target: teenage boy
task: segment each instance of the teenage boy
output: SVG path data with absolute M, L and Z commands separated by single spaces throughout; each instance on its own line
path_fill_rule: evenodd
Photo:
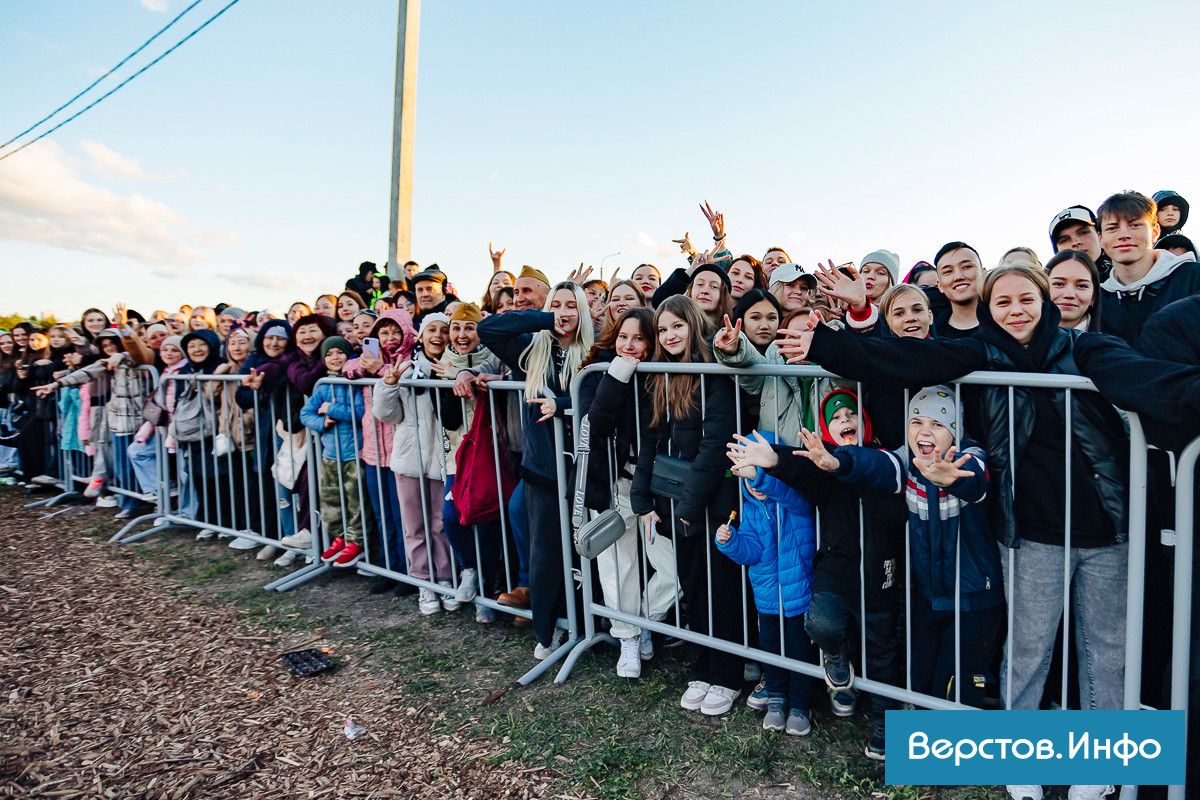
M 935 257 L 934 264 L 937 277 L 937 288 L 949 303 L 949 309 L 938 314 L 934 322 L 934 335 L 940 338 L 966 338 L 972 336 L 979 324 L 976 313 L 983 272 L 981 259 L 976 249 L 964 242 L 954 241 L 941 246 Z
M 1102 280 L 1107 278 L 1112 268 L 1112 261 L 1101 245 L 1095 215 L 1087 206 L 1075 205 L 1061 211 L 1052 219 L 1049 230 L 1053 251 L 1057 254 L 1060 250 L 1071 249 L 1085 252 L 1096 264 Z
M 1190 296 L 1200 290 L 1200 264 L 1165 250 L 1154 250 L 1153 245 L 1160 233 L 1154 201 L 1137 192 L 1123 192 L 1109 197 L 1098 209 L 1101 244 L 1113 261 L 1113 269 L 1108 279 L 1101 285 L 1103 305 L 1102 331 L 1119 337 L 1133 345 L 1147 318 L 1171 302 Z

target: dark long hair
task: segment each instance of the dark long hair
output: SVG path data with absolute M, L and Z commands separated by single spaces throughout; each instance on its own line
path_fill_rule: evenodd
M 1093 301 L 1089 311 L 1088 331 L 1100 331 L 1102 294 L 1100 287 L 1102 281 L 1096 264 L 1086 252 L 1072 249 L 1066 249 L 1060 251 L 1048 261 L 1044 267 L 1047 278 L 1051 278 L 1055 267 L 1068 261 L 1074 261 L 1083 265 L 1089 272 L 1093 285 Z
M 669 298 L 661 304 L 654 314 L 655 345 L 652 360 L 656 362 L 687 363 L 710 363 L 714 360 L 709 339 L 711 327 L 708 317 L 693 300 L 685 295 L 677 295 Z M 670 417 L 678 418 L 690 416 L 698 407 L 697 397 L 701 383 L 701 376 L 694 374 L 674 374 L 668 383 L 666 374 L 658 373 L 650 376 L 647 382 L 652 397 L 653 411 L 652 425 L 659 428 Z M 663 314 L 671 314 L 687 323 L 689 330 L 687 345 L 681 357 L 674 357 L 663 348 L 657 336 L 657 330 Z
M 655 342 L 654 319 L 654 313 L 651 309 L 643 307 L 634 307 L 627 310 L 620 315 L 614 323 L 606 328 L 600 338 L 596 341 L 581 365 L 581 369 L 597 361 L 597 357 L 604 351 L 612 351 L 615 347 L 615 343 L 621 329 L 626 321 L 630 319 L 637 319 L 642 334 L 651 345 Z

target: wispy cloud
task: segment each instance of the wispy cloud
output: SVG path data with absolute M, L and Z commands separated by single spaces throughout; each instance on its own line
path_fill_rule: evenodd
M 171 182 L 187 176 L 185 172 L 167 173 L 149 173 L 141 166 L 140 159 L 126 157 L 97 142 L 81 141 L 81 147 L 90 160 L 92 168 L 102 176 L 113 179 L 144 180 Z
M 124 257 L 155 266 L 195 264 L 209 259 L 211 250 L 241 245 L 236 235 L 225 229 L 199 229 L 171 208 L 140 193 L 122 195 L 88 182 L 84 176 L 85 161 L 72 156 L 58 145 L 48 141 L 32 146 L 4 163 L 0 171 L 0 240 L 22 241 L 110 256 Z
M 658 243 L 648 234 L 643 231 L 638 231 L 635 235 L 634 240 L 634 244 L 637 248 L 648 251 L 659 256 L 666 256 L 675 255 L 680 253 L 679 246 L 673 243 Z
M 242 273 L 218 273 L 214 277 L 242 285 L 246 285 L 271 290 L 296 289 L 309 292 L 312 288 L 312 283 L 305 277 L 295 273 L 273 273 L 248 274 Z
M 52 41 L 32 34 L 27 31 L 22 30 L 20 35 L 27 40 L 34 42 L 54 52 L 59 53 L 63 52 L 63 48 Z
M 160 267 L 149 270 L 151 276 L 169 280 L 178 280 L 193 279 L 197 277 L 195 272 L 191 269 L 180 267 L 164 268 Z
M 145 8 L 151 11 L 162 13 L 166 12 L 168 9 L 168 4 L 167 0 L 139 0 L 140 4 Z

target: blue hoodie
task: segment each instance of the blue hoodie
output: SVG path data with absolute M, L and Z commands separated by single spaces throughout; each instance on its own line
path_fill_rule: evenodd
M 784 616 L 791 617 L 803 615 L 809 607 L 816 541 L 816 526 L 813 506 L 805 496 L 760 469 L 750 485 L 767 496 L 765 502 L 750 495 L 745 481 L 740 481 L 744 498 L 742 520 L 727 543 L 717 545 L 718 549 L 735 562 L 747 566 L 757 610 L 763 614 L 779 614 L 781 600 Z M 774 442 L 773 432 L 762 432 L 763 437 Z
M 960 572 L 962 610 L 976 610 L 992 607 L 1004 601 L 999 554 L 995 538 L 991 533 L 984 501 L 988 487 L 988 475 L 981 445 L 964 437 L 958 454 L 972 456 L 961 468 L 972 473 L 972 477 L 959 478 L 950 487 L 940 487 L 927 480 L 915 466 L 912 456 L 905 447 L 892 452 L 851 445 L 840 447 L 833 453 L 840 463 L 838 477 L 851 484 L 904 494 L 909 511 L 910 561 L 914 583 L 936 611 L 953 611 L 955 607 L 956 564 Z M 936 498 L 936 507 L 931 507 L 930 498 Z
M 354 386 L 322 384 L 316 386 L 311 397 L 304 403 L 299 415 L 304 426 L 319 434 L 322 447 L 322 456 L 324 460 L 345 462 L 357 460 L 363 434 L 356 424 L 362 419 L 364 411 L 363 388 Z M 324 416 L 316 412 L 325 401 L 331 403 Z M 327 428 L 324 423 L 327 418 L 335 420 L 335 424 Z

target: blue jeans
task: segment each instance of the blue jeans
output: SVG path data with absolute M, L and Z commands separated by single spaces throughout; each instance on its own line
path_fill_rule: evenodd
M 1097 548 L 1071 548 L 1069 555 L 1071 631 L 1075 639 L 1079 665 L 1080 704 L 1083 710 L 1118 710 L 1123 708 L 1126 640 L 1127 543 Z M 1021 540 L 1020 547 L 1010 551 L 1001 545 L 1001 562 L 1013 605 L 1013 624 L 1001 669 L 1001 700 L 1007 702 L 1011 693 L 1011 709 L 1038 710 L 1049 667 L 1057 629 L 1064 607 L 1064 547 Z M 1010 575 L 1009 554 L 1012 553 L 1014 574 Z M 1008 676 L 1010 660 L 1012 672 L 1011 687 Z
M 518 587 L 529 587 L 529 550 L 524 493 L 524 481 L 520 481 L 508 503 L 508 519 L 517 551 L 519 562 L 519 568 Z
M 847 630 L 851 619 L 859 619 L 860 606 L 857 600 L 853 603 L 836 592 L 824 591 L 813 593 L 805 620 L 805 628 L 817 646 L 830 653 L 848 653 L 849 645 Z M 889 611 L 867 612 L 865 621 L 866 653 L 860 658 L 865 664 L 865 678 L 893 685 L 899 685 L 897 669 L 896 612 Z M 895 701 L 873 694 L 871 714 L 873 719 L 882 721 L 885 711 L 899 707 Z
M 804 627 L 804 615 L 783 618 L 783 652 L 780 648 L 780 617 L 776 614 L 765 614 L 760 612 L 758 616 L 759 643 L 762 650 L 774 654 L 782 654 L 791 659 L 809 662 L 815 662 L 816 649 Z M 800 673 L 765 663 L 763 669 L 769 698 L 786 698 L 789 710 L 798 710 L 808 714 L 811 710 L 811 702 L 816 679 Z
M 112 463 L 109 467 L 109 478 L 110 486 L 146 494 L 156 494 L 159 490 L 159 483 L 156 440 L 152 437 L 146 444 L 137 444 L 132 436 L 112 435 Z M 118 504 L 121 509 L 133 509 L 142 504 L 139 500 L 118 492 Z
M 407 570 L 403 541 L 400 508 L 396 482 L 390 469 L 380 466 L 378 476 L 375 467 L 362 461 L 360 473 L 363 477 L 369 499 L 379 531 L 379 537 L 386 550 L 386 561 L 378 555 L 374 559 L 375 565 L 385 567 L 394 572 L 405 574 Z M 381 498 L 380 481 L 382 481 L 383 493 Z

